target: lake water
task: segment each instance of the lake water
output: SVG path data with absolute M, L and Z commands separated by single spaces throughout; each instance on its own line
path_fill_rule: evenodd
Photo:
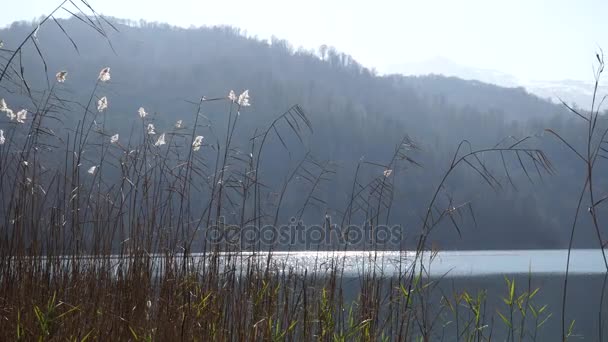
M 493 251 L 442 251 L 433 256 L 428 252 L 424 253 L 422 263 L 432 276 L 439 277 L 463 277 L 514 274 L 559 275 L 566 272 L 567 250 L 495 250 Z M 336 260 L 344 265 L 344 275 L 355 276 L 373 267 L 386 276 L 395 276 L 411 265 L 415 254 L 411 252 L 386 251 L 380 252 L 358 251 L 296 251 L 288 252 L 273 252 L 273 260 L 276 264 L 291 267 L 297 271 L 310 270 L 322 270 L 329 267 L 329 260 Z M 581 275 L 604 274 L 606 270 L 601 250 L 585 249 L 571 251 L 570 267 L 569 274 Z M 246 258 L 253 257 L 252 253 L 247 252 L 241 254 Z M 268 254 L 262 253 L 255 254 L 263 257 Z
M 508 338 L 508 330 L 497 314 L 499 312 L 506 314 L 508 309 L 503 300 L 508 292 L 505 277 L 515 280 L 518 293 L 532 289 L 541 288 L 533 300 L 538 306 L 547 305 L 546 312 L 551 315 L 539 331 L 536 341 L 560 341 L 562 328 L 561 317 L 563 289 L 567 257 L 567 250 L 499 250 L 493 251 L 449 251 L 439 252 L 431 259 L 429 251 L 423 255 L 423 265 L 431 277 L 439 281 L 432 300 L 439 309 L 442 295 L 449 295 L 465 290 L 472 295 L 484 290 L 487 299 L 483 309 L 487 316 L 494 319 L 493 324 L 488 320 L 488 328 L 493 325 L 492 340 L 503 341 Z M 608 341 L 608 299 L 600 300 L 604 289 L 606 270 L 601 250 L 573 250 L 571 255 L 566 306 L 566 324 L 575 320 L 571 341 L 600 341 L 601 327 L 604 341 Z M 280 265 L 290 267 L 300 272 L 304 270 L 322 272 L 330 266 L 332 260 L 337 260 L 344 265 L 344 287 L 354 299 L 358 292 L 359 286 L 358 276 L 372 268 L 386 277 L 387 281 L 394 279 L 412 264 L 413 253 L 395 252 L 366 252 L 362 251 L 328 252 L 299 251 L 295 252 L 273 252 L 273 261 Z M 448 325 L 432 340 L 457 341 L 454 325 Z M 600 311 L 604 314 L 600 321 Z M 533 340 L 528 336 L 524 340 Z M 253 256 L 246 253 L 245 257 Z

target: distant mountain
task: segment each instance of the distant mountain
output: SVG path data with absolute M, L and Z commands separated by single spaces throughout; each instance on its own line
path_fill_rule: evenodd
M 457 77 L 466 80 L 473 80 L 509 88 L 522 87 L 531 93 L 555 103 L 560 103 L 560 99 L 569 104 L 574 104 L 578 107 L 583 108 L 588 108 L 591 104 L 594 87 L 594 83 L 589 81 L 571 80 L 550 81 L 536 80 L 522 80 L 512 75 L 498 71 L 489 69 L 482 69 L 461 65 L 443 57 L 436 57 L 424 61 L 408 63 L 393 66 L 388 70 L 392 73 L 414 76 L 435 75 L 441 75 L 449 77 Z M 598 89 L 598 94 L 608 94 L 608 83 L 603 81 Z
M 525 85 L 526 89 L 541 97 L 549 99 L 557 104 L 561 100 L 570 105 L 574 104 L 578 107 L 583 108 L 590 108 L 593 97 L 594 87 L 594 83 L 574 80 L 565 80 L 561 81 L 532 81 Z M 605 81 L 599 84 L 597 95 L 599 99 L 606 94 L 608 94 L 608 86 Z
M 443 57 L 435 57 L 424 61 L 405 63 L 389 67 L 389 72 L 411 76 L 440 75 L 451 77 L 457 77 L 466 80 L 473 80 L 505 87 L 517 87 L 522 85 L 516 77 L 496 70 L 476 68 L 462 65 Z
M 475 80 L 464 80 L 460 78 L 437 75 L 426 75 L 424 76 L 415 76 L 397 77 L 399 83 L 407 85 L 426 98 L 437 100 L 462 107 L 473 107 L 484 112 L 504 115 L 505 119 L 524 121 L 535 118 L 545 119 L 557 115 L 561 115 L 565 113 L 563 106 L 554 104 L 531 93 L 522 87 L 504 87 Z

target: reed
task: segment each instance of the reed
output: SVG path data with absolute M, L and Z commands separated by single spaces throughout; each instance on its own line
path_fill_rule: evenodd
M 35 31 L 54 21 L 54 11 L 4 61 L 0 82 L 7 87 L 24 87 L 34 109 L 29 112 L 18 111 L 5 102 L 0 108 L 9 117 L 0 134 L 0 204 L 2 228 L 0 244 L 0 340 L 316 340 L 331 341 L 372 340 L 435 340 L 449 331 L 465 341 L 489 341 L 498 330 L 506 331 L 510 340 L 536 339 L 537 332 L 551 315 L 533 300 L 539 289 L 518 289 L 514 280 L 507 280 L 506 312 L 485 312 L 486 294 L 464 292 L 440 293 L 438 285 L 442 280 L 432 276 L 428 270 L 436 252 L 428 247 L 428 235 L 446 221 L 460 233 L 459 216 L 475 214 L 471 203 L 457 203 L 446 193 L 445 184 L 455 170 L 467 166 L 494 190 L 504 186 L 482 156 L 498 156 L 512 185 L 505 156 L 515 157 L 524 173 L 550 174 L 554 168 L 541 150 L 525 147 L 526 138 L 475 151 L 465 140 L 457 149 L 428 204 L 414 251 L 401 247 L 398 261 L 383 260 L 376 239 L 363 246 L 369 252 L 353 287 L 341 256 L 316 260 L 309 268 L 273 257 L 278 249 L 292 249 L 276 244 L 264 245 L 258 240 L 248 244 L 235 244 L 211 238 L 210 233 L 241 233 L 248 226 L 280 226 L 285 196 L 297 177 L 308 185 L 302 196 L 302 208 L 291 214 L 298 223 L 309 208 L 325 204 L 315 194 L 335 173 L 330 161 L 319 161 L 307 150 L 298 160 L 275 190 L 262 172 L 268 146 L 278 145 L 290 152 L 294 143 L 305 149 L 304 136 L 313 133 L 313 124 L 299 104 L 288 108 L 262 130 L 253 132 L 245 149 L 236 145 L 238 121 L 255 102 L 246 89 L 238 94 L 233 91 L 192 102 L 191 118 L 181 118 L 170 128 L 159 123 L 142 108 L 132 114 L 135 121 L 128 136 L 106 130 L 104 112 L 112 109 L 112 97 L 107 94 L 112 85 L 111 68 L 102 66 L 99 75 L 91 75 L 91 93 L 85 104 L 62 98 L 56 90 L 70 82 L 69 72 L 60 71 L 43 92 L 33 92 L 24 80 L 23 69 L 13 66 L 26 43 L 36 44 Z M 422 167 L 415 160 L 417 145 L 406 136 L 397 144 L 391 158 L 384 163 L 361 161 L 356 168 L 349 198 L 336 222 L 329 214 L 318 219 L 324 229 L 344 232 L 361 215 L 370 230 L 389 224 L 395 177 L 405 177 L 403 165 Z M 114 27 L 84 1 L 73 14 L 103 36 Z M 215 127 L 201 112 L 211 102 L 225 103 L 228 119 L 226 127 Z M 400 271 L 397 276 L 384 274 L 383 264 L 396 262 Z M 330 247 L 338 252 L 355 248 L 342 240 Z M 54 132 L 49 122 L 65 122 L 66 134 Z M 371 169 L 375 177 L 363 177 L 362 169 Z M 212 137 L 203 137 L 203 130 L 214 132 Z M 265 200 L 271 195 L 277 199 L 273 204 Z M 492 324 L 497 316 L 504 324 Z

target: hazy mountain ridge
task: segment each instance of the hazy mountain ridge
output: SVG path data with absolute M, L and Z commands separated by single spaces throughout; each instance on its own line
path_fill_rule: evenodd
M 439 75 L 429 75 L 425 76 L 405 76 L 398 81 L 416 90 L 419 95 L 463 107 L 473 107 L 489 113 L 504 115 L 506 119 L 523 121 L 533 118 L 548 118 L 554 115 L 562 115 L 566 113 L 563 106 L 549 102 L 529 92 L 522 87 L 504 87 L 473 80 L 465 80 L 455 77 L 447 77 Z
M 509 74 L 495 70 L 478 68 L 461 65 L 445 58 L 437 57 L 424 61 L 393 66 L 388 69 L 393 73 L 416 77 L 453 77 L 465 80 L 476 81 L 508 88 L 523 88 L 528 92 L 553 103 L 560 104 L 562 100 L 567 103 L 582 108 L 587 108 L 591 106 L 594 84 L 590 74 L 590 81 L 572 80 L 567 79 L 546 81 L 540 80 L 523 80 Z M 599 86 L 600 93 L 608 93 L 608 86 L 602 81 Z
M 163 78 L 182 71 L 177 65 L 193 65 L 187 72 L 202 76 L 200 67 L 212 63 L 224 63 L 226 72 L 251 72 L 236 53 L 243 46 L 248 46 L 256 59 L 255 73 L 271 72 L 273 77 L 280 79 L 296 76 L 309 82 L 314 81 L 309 72 L 300 71 L 294 68 L 294 62 L 314 66 L 319 73 L 328 70 L 348 73 L 354 71 L 360 77 L 365 78 L 406 96 L 420 98 L 421 102 L 445 101 L 449 104 L 462 107 L 474 107 L 483 111 L 504 113 L 507 119 L 524 120 L 564 113 L 563 106 L 557 106 L 527 91 L 521 86 L 498 85 L 477 80 L 432 74 L 424 76 L 401 76 L 395 75 L 377 76 L 373 70 L 361 65 L 348 55 L 327 47 L 324 52 L 295 49 L 287 42 L 279 39 L 267 41 L 245 36 L 241 30 L 228 27 L 189 29 L 177 28 L 168 25 L 113 19 L 119 23 L 120 33 L 109 31 L 112 48 L 116 51 L 116 56 L 108 44 L 74 20 L 65 22 L 66 28 L 74 27 L 70 34 L 79 47 L 79 53 L 70 53 L 71 46 L 67 41 L 53 38 L 66 53 L 59 59 L 52 53 L 47 56 L 48 65 L 73 69 L 85 60 L 87 64 L 110 62 L 114 57 L 136 58 L 137 64 L 129 71 L 134 72 L 141 78 L 155 75 Z M 13 46 L 33 28 L 28 23 L 15 23 L 2 34 L 5 38 L 6 48 Z M 272 54 L 282 49 L 284 56 L 293 56 L 293 61 L 287 62 Z M 45 45 L 45 34 L 57 35 L 60 31 L 56 30 L 52 33 L 40 32 L 41 47 Z M 341 90 L 347 93 L 350 87 L 346 84 L 340 84 Z M 550 89 L 551 84 L 545 84 L 545 89 Z M 38 56 L 28 56 L 33 61 Z M 571 87 L 583 85 L 572 83 Z M 164 42 L 161 47 L 157 45 L 160 41 Z M 165 64 L 167 60 L 174 60 L 169 64 Z M 537 88 L 541 89 L 543 85 L 539 83 Z M 151 37 L 141 37 L 142 33 Z M 202 45 L 195 41 L 201 39 Z M 286 73 L 283 77 L 278 71 Z

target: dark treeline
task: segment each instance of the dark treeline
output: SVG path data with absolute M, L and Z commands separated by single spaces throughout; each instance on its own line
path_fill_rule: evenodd
M 247 157 L 250 138 L 293 104 L 300 104 L 312 122 L 313 133 L 302 137 L 304 148 L 297 144 L 297 136 L 287 136 L 284 142 L 292 147 L 288 152 L 276 138 L 270 152 L 265 154 L 259 176 L 272 187 L 278 187 L 307 150 L 332 172 L 316 191 L 314 203 L 302 216 L 306 224 L 323 222 L 326 213 L 334 220 L 339 220 L 347 206 L 358 162 L 364 161 L 386 165 L 404 137 L 408 137 L 419 147 L 406 152 L 417 164 L 403 163 L 394 168 L 393 202 L 388 223 L 402 225 L 407 236 L 417 236 L 427 204 L 461 141 L 466 140 L 476 149 L 507 146 L 527 136 L 525 146 L 543 149 L 555 167 L 555 174 L 537 173 L 534 165 L 525 160 L 525 171 L 514 155 L 483 155 L 501 186 L 493 189 L 472 169 L 464 167 L 449 178 L 446 189 L 456 204 L 470 203 L 474 214 L 457 217 L 462 236 L 448 222 L 433 232 L 430 241 L 443 249 L 567 248 L 574 207 L 584 169 L 571 152 L 544 130 L 549 128 L 561 134 L 575 146 L 583 143 L 583 123 L 562 107 L 530 94 L 521 88 L 503 88 L 478 82 L 438 76 L 407 77 L 396 75 L 381 76 L 356 62 L 352 57 L 325 46 L 313 51 L 294 49 L 286 40 L 261 40 L 229 27 L 181 29 L 162 24 L 114 21 L 119 32 L 107 32 L 109 39 L 105 40 L 77 19 L 60 22 L 76 44 L 77 50 L 57 26 L 47 25 L 37 33 L 38 45 L 45 58 L 48 76 L 52 82 L 56 71 L 68 70 L 68 81 L 56 91 L 64 98 L 85 104 L 92 91 L 99 69 L 110 66 L 113 80 L 98 93 L 108 96 L 109 108 L 104 114 L 106 131 L 125 137 L 137 134 L 137 110 L 142 105 L 154 117 L 156 129 L 160 132 L 182 119 L 185 126 L 192 125 L 195 104 L 202 97 L 225 97 L 232 88 L 237 94 L 249 88 L 252 106 L 240 115 L 236 146 Z M 202 109 L 210 124 L 202 131 L 209 150 L 216 141 L 222 141 L 227 117 L 227 103 L 209 102 Z M 44 66 L 34 46 L 30 44 L 20 58 L 25 76 L 35 93 L 46 85 Z M 298 214 L 305 188 L 294 185 L 288 191 L 280 212 L 281 223 Z M 16 23 L 0 32 L 6 50 L 18 45 L 33 28 L 29 23 Z M 82 114 L 75 103 L 65 104 L 73 111 L 64 113 L 50 124 L 59 135 L 65 135 Z M 0 93 L 12 107 L 31 107 L 23 88 L 7 87 L 5 82 Z M 359 175 L 361 184 L 381 175 L 385 168 L 363 162 Z M 597 247 L 597 239 L 590 229 L 577 232 L 575 247 Z M 10 134 L 8 119 L 2 116 L 0 123 Z M 272 207 L 276 200 L 269 195 L 266 199 Z M 601 187 L 608 178 L 594 180 Z

